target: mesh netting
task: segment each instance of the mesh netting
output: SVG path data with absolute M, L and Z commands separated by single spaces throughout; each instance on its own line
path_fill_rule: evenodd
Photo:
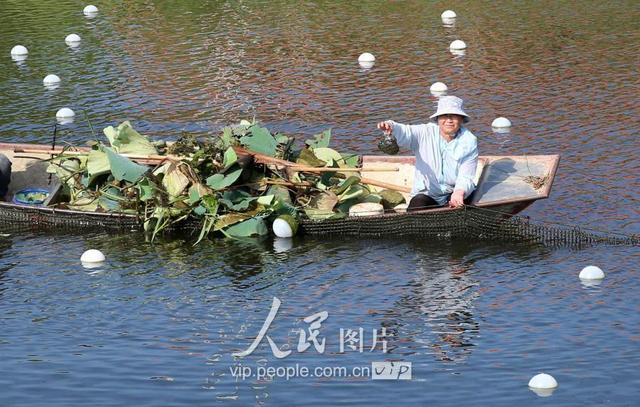
M 453 211 L 449 210 L 419 212 L 339 219 L 316 221 L 304 220 L 301 226 L 303 233 L 316 236 L 324 236 L 393 237 L 424 237 L 442 239 L 499 240 L 503 241 L 542 244 L 549 246 L 580 246 L 598 244 L 627 245 L 640 245 L 640 236 L 619 234 L 563 225 L 535 222 L 526 217 L 510 215 L 497 211 L 470 206 L 466 206 L 462 209 Z
M 506 214 L 498 211 L 470 206 L 466 206 L 459 210 L 439 210 L 398 214 L 394 213 L 375 216 L 357 217 L 349 217 L 342 219 L 330 219 L 321 221 L 301 220 L 300 233 L 320 237 L 336 237 L 345 236 L 369 238 L 406 237 L 425 237 L 435 239 L 463 239 L 504 241 L 543 244 L 549 246 L 580 246 L 600 244 L 640 246 L 640 235 L 627 235 L 573 226 L 536 222 L 526 217 Z M 6 226 L 17 225 L 28 225 L 32 228 L 57 229 L 96 229 L 116 231 L 143 230 L 142 220 L 136 216 L 119 214 L 95 213 L 11 205 L 0 205 L 0 223 Z M 192 219 L 172 226 L 168 231 L 181 231 L 192 232 L 201 230 L 202 220 Z

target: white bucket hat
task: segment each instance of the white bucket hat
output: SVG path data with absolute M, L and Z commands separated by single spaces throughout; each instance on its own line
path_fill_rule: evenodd
M 441 96 L 438 101 L 438 105 L 436 113 L 429 117 L 436 122 L 438 116 L 448 114 L 452 114 L 459 115 L 463 117 L 463 122 L 465 123 L 469 121 L 469 116 L 464 112 L 463 107 L 463 100 L 455 96 Z

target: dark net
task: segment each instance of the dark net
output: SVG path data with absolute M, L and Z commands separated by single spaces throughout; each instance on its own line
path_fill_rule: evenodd
M 303 220 L 301 227 L 305 234 L 317 236 L 347 236 L 377 238 L 388 237 L 423 237 L 443 239 L 497 240 L 554 246 L 579 246 L 599 244 L 622 245 L 640 245 L 640 235 L 627 235 L 604 232 L 573 226 L 535 222 L 526 217 L 506 214 L 502 212 L 470 206 L 466 206 L 462 209 L 453 211 L 448 210 L 417 212 L 364 217 L 351 217 L 343 219 L 331 219 L 320 221 Z

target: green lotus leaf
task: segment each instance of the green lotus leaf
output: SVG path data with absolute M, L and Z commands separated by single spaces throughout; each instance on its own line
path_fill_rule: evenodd
M 158 154 L 158 153 L 152 142 L 149 141 L 147 137 L 142 135 L 135 130 L 134 130 L 129 121 L 125 121 L 116 128 L 110 126 L 104 129 L 103 132 L 107 137 L 111 145 L 115 151 L 121 154 L 152 155 Z
M 266 206 L 271 206 L 274 201 L 275 196 L 273 195 L 264 195 L 257 198 L 258 205 L 259 204 Z
M 340 184 L 338 186 L 334 191 L 337 195 L 339 195 L 343 193 L 350 187 L 359 183 L 360 182 L 360 178 L 356 176 L 350 176 Z
M 336 219 L 344 217 L 344 215 L 338 214 L 332 211 L 328 211 L 319 209 L 311 208 L 305 208 L 304 211 L 306 216 L 311 220 L 317 221 L 329 219 Z
M 392 209 L 398 205 L 405 202 L 405 197 L 401 193 L 397 191 L 389 190 L 385 189 L 377 193 L 382 197 L 382 203 L 385 209 Z
M 154 198 L 158 189 L 157 185 L 151 181 L 147 178 L 143 178 L 137 185 L 139 193 L 139 199 L 144 202 L 150 200 Z
M 310 201 L 310 206 L 316 209 L 327 211 L 333 211 L 333 209 L 339 200 L 338 196 L 334 193 L 330 191 L 326 191 L 318 194 L 312 198 L 311 203 Z
M 275 195 L 276 199 L 281 201 L 285 203 L 292 204 L 291 196 L 289 190 L 285 187 L 281 185 L 271 185 L 267 191 L 268 196 L 269 195 Z
M 260 235 L 259 236 L 268 234 L 268 230 L 267 226 L 262 217 L 254 217 L 249 219 L 233 225 L 225 229 L 224 232 L 228 235 L 234 237 L 247 237 L 256 235 Z
M 339 202 L 343 202 L 349 200 L 363 196 L 368 195 L 368 191 L 361 185 L 351 185 L 341 194 L 339 196 Z
M 341 156 L 339 152 L 330 148 L 326 147 L 319 147 L 317 148 L 313 148 L 313 152 L 315 157 L 328 163 L 327 166 L 331 166 L 328 162 L 332 161 L 338 164 L 343 161 Z
M 89 184 L 98 176 L 109 173 L 111 170 L 108 157 L 104 151 L 94 149 L 89 152 L 87 160 L 87 171 L 89 180 Z
M 224 156 L 223 165 L 225 169 L 229 168 L 232 165 L 237 162 L 238 158 L 237 154 L 236 153 L 232 147 L 230 147 L 225 151 Z
M 324 148 L 328 147 L 330 142 L 331 136 L 331 131 L 330 129 L 316 135 L 315 134 L 313 139 L 307 140 L 305 142 L 309 147 L 316 148 Z
M 344 154 L 343 152 L 342 157 L 343 161 L 347 167 L 353 168 L 358 167 L 360 156 L 357 154 Z
M 256 125 L 249 127 L 250 135 L 245 135 L 240 139 L 240 143 L 250 150 L 274 157 L 276 153 L 278 144 L 276 140 L 267 129 Z
M 326 164 L 326 162 L 317 158 L 311 149 L 306 148 L 301 150 L 299 155 L 296 161 L 297 164 L 307 165 L 315 167 L 324 167 Z
M 242 173 L 242 168 L 239 168 L 225 175 L 223 174 L 216 174 L 209 177 L 206 181 L 207 185 L 212 188 L 216 190 L 221 190 L 231 185 L 239 178 Z
M 382 197 L 376 194 L 369 194 L 360 200 L 360 202 L 377 203 L 381 203 L 382 201 Z
M 108 159 L 111 172 L 115 179 L 118 181 L 124 180 L 131 183 L 137 182 L 149 169 L 149 167 L 134 163 L 133 161 L 117 153 L 110 148 L 106 147 L 101 148 L 106 154 Z
M 189 185 L 191 182 L 189 178 L 181 171 L 180 166 L 175 163 L 171 163 L 165 171 L 164 177 L 162 179 L 162 184 L 168 194 L 172 197 L 177 197 L 181 195 Z

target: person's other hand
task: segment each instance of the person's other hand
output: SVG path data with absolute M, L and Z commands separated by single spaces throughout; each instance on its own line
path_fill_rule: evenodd
M 464 191 L 462 190 L 455 190 L 452 194 L 449 203 L 449 207 L 460 207 L 464 205 Z
M 392 128 L 390 124 L 386 122 L 382 121 L 384 122 L 379 122 L 377 125 L 378 129 L 382 130 L 385 134 L 391 134 L 392 130 Z

